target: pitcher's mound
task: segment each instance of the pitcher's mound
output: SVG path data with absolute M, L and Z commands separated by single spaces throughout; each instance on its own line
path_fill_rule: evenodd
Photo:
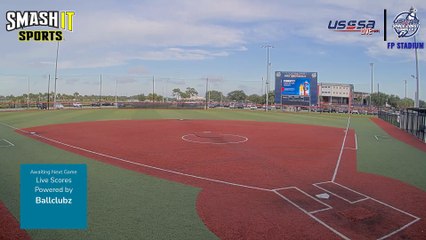
M 243 143 L 249 140 L 248 139 L 247 137 L 233 134 L 229 134 L 217 132 L 207 131 L 203 131 L 201 132 L 197 132 L 189 134 L 182 136 L 182 140 L 189 142 L 195 143 L 210 144 L 230 144 Z

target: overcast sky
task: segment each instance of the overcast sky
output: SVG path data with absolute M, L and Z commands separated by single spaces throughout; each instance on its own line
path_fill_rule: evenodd
M 103 75 L 103 94 L 115 94 L 116 85 L 118 95 L 148 94 L 152 88 L 152 76 L 156 79 L 155 91 L 163 95 L 170 95 L 173 88 L 194 87 L 204 95 L 205 78 L 210 78 L 211 88 L 226 92 L 236 89 L 242 89 L 248 93 L 260 93 L 262 88 L 262 77 L 266 79 L 266 50 L 260 46 L 267 44 L 275 46 L 271 50 L 272 71 L 270 78 L 274 78 L 273 71 L 316 71 L 320 82 L 353 83 L 356 91 L 370 91 L 370 62 L 375 63 L 375 82 L 380 84 L 380 91 L 404 96 L 404 80 L 408 80 L 408 96 L 414 98 L 415 82 L 409 75 L 415 74 L 414 50 L 388 50 L 383 39 L 383 9 L 388 9 L 388 41 L 399 41 L 391 26 L 393 18 L 400 12 L 406 11 L 412 6 L 416 7 L 421 26 L 417 37 L 417 41 L 426 41 L 426 4 L 424 0 L 399 1 L 395 0 L 370 1 L 364 0 L 349 1 L 333 0 L 305 1 L 263 0 L 163 0 L 151 1 L 129 0 L 76 1 L 28 0 L 1 0 L 0 7 L 2 11 L 0 37 L 0 95 L 21 94 L 27 91 L 28 78 L 31 92 L 46 92 L 48 75 L 54 75 L 57 43 L 43 42 L 18 42 L 18 31 L 7 32 L 5 13 L 10 10 L 75 10 L 74 32 L 64 32 L 65 40 L 60 44 L 58 67 L 58 92 L 88 94 L 99 94 L 99 74 Z M 344 33 L 329 31 L 327 27 L 330 20 L 375 20 L 377 29 L 381 31 L 370 36 L 362 36 L 358 33 Z M 419 51 L 421 88 L 420 93 L 421 99 L 426 99 L 426 49 Z

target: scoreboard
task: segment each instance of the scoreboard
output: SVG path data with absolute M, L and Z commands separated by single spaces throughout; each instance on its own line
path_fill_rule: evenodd
M 296 72 L 277 71 L 275 74 L 275 103 L 277 104 L 299 106 L 308 106 L 317 105 L 318 99 L 318 91 L 317 72 Z

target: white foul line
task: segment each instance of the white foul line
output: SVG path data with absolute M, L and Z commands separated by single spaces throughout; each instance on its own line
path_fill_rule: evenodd
M 311 211 L 309 212 L 312 213 L 322 211 L 328 210 L 334 208 L 329 205 L 321 201 L 314 197 L 297 187 L 293 186 L 289 187 L 287 187 L 276 189 L 271 190 L 276 193 L 277 192 L 282 190 L 295 189 L 300 192 L 306 196 L 323 205 L 327 207 L 319 210 Z
M 331 181 L 334 182 L 336 178 L 339 167 L 343 153 L 346 140 L 349 129 L 350 123 L 350 117 L 349 115 L 347 122 L 346 130 L 345 133 L 342 144 L 341 148 L 337 162 L 332 179 Z
M 203 180 L 213 182 L 229 185 L 245 188 L 257 190 L 262 191 L 272 191 L 271 189 L 241 184 L 226 181 L 215 179 L 194 175 L 173 170 L 166 169 L 132 161 L 117 157 L 106 154 L 101 153 L 80 147 L 69 144 L 50 138 L 39 135 L 35 133 L 30 135 L 55 143 L 71 148 L 86 152 L 103 157 L 109 158 L 115 160 L 143 167 L 157 170 L 170 173 L 189 177 Z M 25 133 L 28 133 L 28 131 L 22 130 L 2 123 L 2 124 Z
M 322 225 L 337 235 L 346 240 L 350 240 L 350 238 L 344 235 L 338 231 L 321 220 L 313 215 L 313 214 L 308 212 L 304 209 L 289 199 L 282 195 L 278 192 L 274 190 L 273 192 L 277 194 L 277 195 L 285 200 L 304 213 Z
M 321 183 L 314 183 L 313 185 L 318 188 L 331 194 L 351 204 L 352 204 L 370 199 L 369 197 L 363 194 L 335 182 L 323 182 Z M 345 189 L 361 196 L 363 197 L 359 200 L 351 201 L 327 189 L 320 186 L 322 184 L 326 184 L 328 183 L 335 184 Z
M 421 219 L 421 218 L 418 217 L 412 214 L 388 204 L 376 199 L 372 197 L 361 193 L 348 187 L 343 185 L 336 182 L 332 182 L 329 181 L 327 182 L 313 183 L 314 186 L 323 190 L 330 193 L 331 194 L 346 201 L 351 204 L 354 204 L 363 201 L 367 200 L 371 200 L 401 213 L 406 215 L 414 219 L 414 220 L 399 228 L 386 235 L 379 238 L 378 239 L 378 240 L 382 240 L 387 238 L 407 228 Z M 330 191 L 320 187 L 319 185 L 323 184 L 327 184 L 325 183 L 330 183 L 335 184 L 349 191 L 351 191 L 364 197 L 365 198 L 355 201 L 351 201 L 340 196 Z
M 354 134 L 355 140 L 355 150 L 358 150 L 358 145 L 357 134 L 356 133 Z
M 215 179 L 193 175 L 173 170 L 165 169 L 145 164 L 135 162 L 106 154 L 100 153 L 90 150 L 61 142 L 57 140 L 42 136 L 31 132 L 32 135 L 67 147 L 90 153 L 96 155 L 131 164 L 156 170 L 189 177 L 222 184 L 256 190 L 269 192 L 273 192 L 316 221 L 337 235 L 346 240 L 351 240 L 349 238 L 313 215 L 318 212 L 329 210 L 328 208 L 318 210 L 310 212 L 307 211 L 278 192 L 278 190 L 293 188 L 297 189 L 306 195 L 327 206 L 330 206 L 318 200 L 296 187 L 288 187 L 272 189 L 246 185 Z M 421 219 L 409 213 L 373 198 L 358 192 L 335 182 L 334 181 L 340 162 L 343 151 L 350 122 L 350 117 L 349 117 L 341 149 L 332 182 L 361 195 L 369 197 L 372 200 L 405 214 L 414 218 L 415 220 L 388 234 L 378 239 L 378 240 L 382 240 L 395 234 L 410 226 Z M 4 123 L 0 122 L 0 124 L 24 133 L 30 133 L 30 132 L 26 131 Z
M 6 139 L 0 139 L 7 143 L 10 145 L 4 146 L 0 146 L 1 147 L 11 147 L 15 146 L 15 145 Z

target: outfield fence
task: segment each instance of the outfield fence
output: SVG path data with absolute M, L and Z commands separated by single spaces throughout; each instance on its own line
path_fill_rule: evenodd
M 379 112 L 378 116 L 382 119 L 417 137 L 420 140 L 426 143 L 426 109 L 418 108 L 408 108 L 396 113 L 393 113 L 382 111 Z
M 171 102 L 119 102 L 117 105 L 118 108 L 138 108 L 157 109 L 204 109 L 206 106 L 205 102 L 180 102 L 175 101 Z
M 379 111 L 378 113 L 378 117 L 383 120 L 397 127 L 400 127 L 400 113 L 398 112 L 393 112 Z
M 192 77 L 178 76 L 151 76 L 131 73 L 120 75 L 108 74 L 79 74 L 73 75 L 59 74 L 55 82 L 55 77 L 46 74 L 34 76 L 0 74 L 0 108 L 37 108 L 41 102 L 53 107 L 53 102 L 60 103 L 66 107 L 72 107 L 72 103 L 79 103 L 85 106 L 94 106 L 109 103 L 123 103 L 127 107 L 146 108 L 148 103 L 133 104 L 137 102 L 151 102 L 151 108 L 200 108 L 199 104 L 194 103 L 210 101 L 217 102 L 231 102 L 227 97 L 230 92 L 242 91 L 246 96 L 257 95 L 263 101 L 266 88 L 261 76 L 247 78 L 243 80 L 228 79 L 220 76 Z M 238 102 L 249 98 L 234 95 Z M 173 102 L 190 102 L 187 104 L 180 105 Z M 268 89 L 273 92 L 271 85 Z

